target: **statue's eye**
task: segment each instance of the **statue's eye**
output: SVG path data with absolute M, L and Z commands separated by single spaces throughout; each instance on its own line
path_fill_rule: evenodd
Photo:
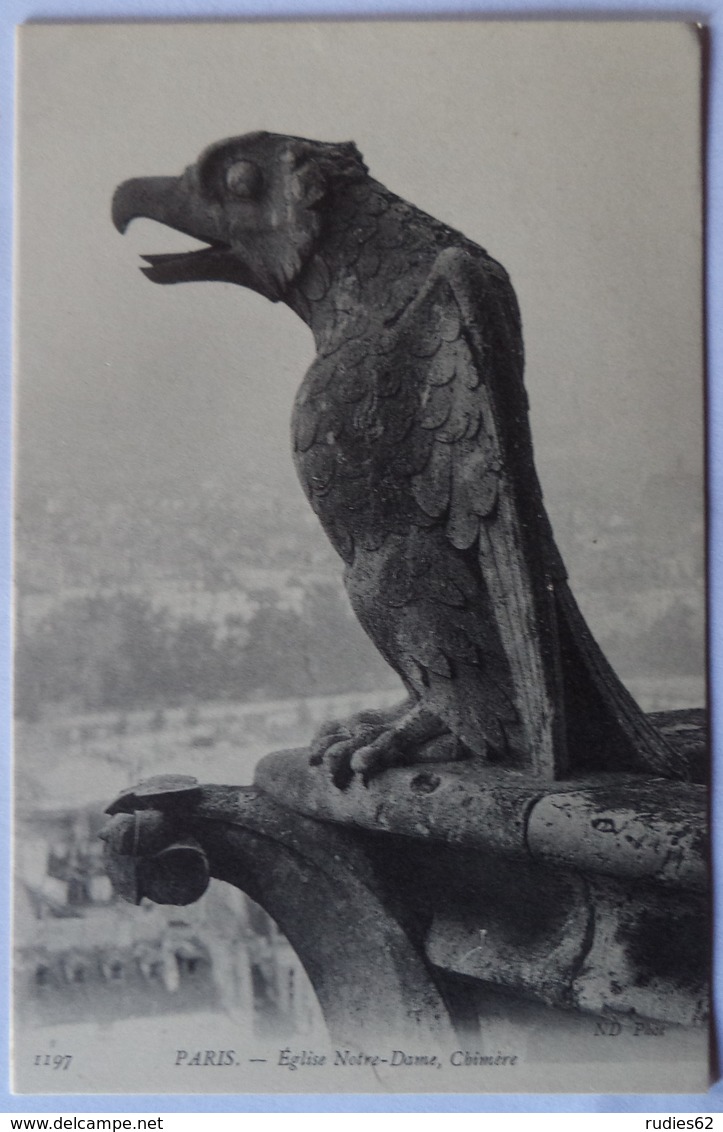
M 261 185 L 261 172 L 253 162 L 242 160 L 230 165 L 226 171 L 225 180 L 227 189 L 239 198 L 250 199 L 258 195 Z

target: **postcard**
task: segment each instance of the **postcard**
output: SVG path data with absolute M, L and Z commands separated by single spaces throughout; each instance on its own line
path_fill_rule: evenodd
M 709 1082 L 702 273 L 701 41 L 697 27 L 673 22 L 413 21 L 27 25 L 19 30 L 15 343 L 16 447 L 13 1023 L 13 1087 L 20 1093 L 702 1092 Z

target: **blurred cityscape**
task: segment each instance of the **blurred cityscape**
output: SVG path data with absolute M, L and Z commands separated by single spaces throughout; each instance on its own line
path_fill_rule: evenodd
M 181 495 L 177 485 L 159 483 L 115 496 L 37 482 L 24 478 L 19 491 L 16 554 L 16 825 L 15 1002 L 20 1025 L 50 1027 L 192 1012 L 223 1012 L 241 1020 L 250 1034 L 309 1035 L 322 1024 L 313 992 L 290 946 L 267 915 L 233 887 L 215 881 L 200 902 L 187 908 L 131 907 L 116 899 L 102 865 L 102 809 L 124 786 L 155 773 L 191 773 L 204 782 L 249 783 L 257 760 L 271 749 L 306 745 L 320 721 L 399 699 L 400 684 L 358 627 L 343 592 L 340 565 L 303 500 L 258 484 L 240 496 L 211 481 Z M 573 588 L 600 644 L 645 710 L 702 706 L 705 688 L 704 573 L 701 484 L 699 477 L 679 468 L 675 474 L 652 476 L 641 483 L 637 524 L 623 506 L 602 516 L 581 494 L 553 514 L 556 534 L 571 571 Z

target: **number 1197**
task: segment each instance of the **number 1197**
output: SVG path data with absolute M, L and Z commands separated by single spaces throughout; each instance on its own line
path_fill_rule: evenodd
M 36 1054 L 34 1060 L 35 1067 L 48 1067 L 57 1070 L 68 1070 L 72 1060 L 72 1055 L 68 1054 Z

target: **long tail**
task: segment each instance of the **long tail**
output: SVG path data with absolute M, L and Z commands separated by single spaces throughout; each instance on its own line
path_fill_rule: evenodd
M 667 778 L 690 779 L 690 769 L 650 721 L 618 678 L 593 637 L 567 583 L 559 580 L 555 586 L 563 674 L 569 757 L 572 765 L 587 769 L 624 770 L 644 770 Z

